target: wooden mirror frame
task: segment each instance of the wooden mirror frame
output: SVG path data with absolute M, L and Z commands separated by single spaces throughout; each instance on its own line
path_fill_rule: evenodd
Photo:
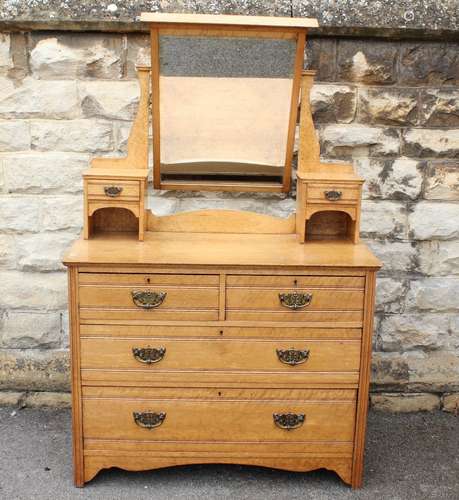
M 141 14 L 141 21 L 150 23 L 151 41 L 152 124 L 153 134 L 153 185 L 154 189 L 208 191 L 252 191 L 289 192 L 291 185 L 291 176 L 293 152 L 296 125 L 307 28 L 316 27 L 318 22 L 314 19 L 244 16 L 149 13 Z M 160 82 L 159 39 L 160 35 L 215 37 L 244 37 L 282 39 L 294 39 L 296 43 L 293 79 L 292 86 L 285 159 L 282 179 L 282 183 L 268 183 L 221 181 L 188 182 L 180 181 L 162 181 L 160 159 Z

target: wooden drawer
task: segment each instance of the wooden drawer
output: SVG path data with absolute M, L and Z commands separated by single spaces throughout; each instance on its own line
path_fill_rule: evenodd
M 308 183 L 307 190 L 307 201 L 311 202 L 344 204 L 349 203 L 357 203 L 360 197 L 360 184 L 332 184 L 312 183 Z
M 104 439 L 157 441 L 282 442 L 351 442 L 354 436 L 355 391 L 273 390 L 272 394 L 265 390 L 214 390 L 212 394 L 204 398 L 193 397 L 193 389 L 164 390 L 131 389 L 118 392 L 112 388 L 112 397 L 83 396 L 83 433 L 86 439 Z M 157 424 L 163 422 L 154 428 L 143 428 L 148 422 Z M 295 428 L 288 430 L 279 426 L 287 422 Z M 157 418 L 158 414 L 163 414 L 163 419 Z M 289 419 L 286 414 L 294 414 Z
M 128 201 L 140 200 L 140 185 L 139 181 L 100 180 L 89 180 L 87 183 L 87 191 L 89 200 L 90 199 L 119 200 Z
M 349 288 L 364 289 L 365 279 L 363 276 L 320 276 L 284 275 L 280 276 L 258 275 L 228 275 L 226 281 L 227 287 L 266 287 L 270 288 L 275 287 L 290 288 L 294 287 L 303 288 L 307 287 L 322 288 Z
M 164 370 L 207 370 L 278 371 L 293 373 L 306 371 L 331 372 L 359 371 L 360 362 L 360 341 L 348 340 L 252 340 L 227 339 L 199 340 L 154 338 L 146 339 L 115 339 L 94 337 L 81 339 L 81 368 L 86 369 L 147 369 L 154 373 Z
M 219 295 L 219 286 L 211 286 L 216 283 L 214 276 L 203 276 L 171 275 L 148 275 L 140 274 L 117 275 L 88 273 L 81 276 L 79 290 L 80 316 L 81 320 L 94 319 L 137 319 L 214 320 L 218 319 Z M 192 286 L 196 283 L 202 284 L 202 286 Z

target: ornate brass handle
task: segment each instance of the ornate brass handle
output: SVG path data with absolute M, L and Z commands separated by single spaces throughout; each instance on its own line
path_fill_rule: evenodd
M 164 358 L 166 352 L 166 348 L 162 347 L 158 348 L 138 348 L 134 347 L 132 350 L 133 355 L 137 361 L 145 364 L 149 364 L 156 363 L 160 361 Z
M 332 201 L 336 201 L 340 200 L 342 196 L 342 192 L 340 191 L 335 190 L 331 190 L 329 191 L 324 191 L 324 194 L 327 200 Z
M 279 293 L 279 299 L 282 306 L 295 310 L 303 308 L 307 306 L 311 303 L 312 298 L 312 294 L 308 293 L 302 293 L 295 292 L 291 293 Z
M 116 197 L 120 195 L 123 190 L 123 187 L 119 186 L 113 186 L 115 185 L 111 186 L 104 186 L 104 191 L 107 196 L 112 197 Z
M 273 418 L 275 425 L 281 429 L 290 430 L 298 428 L 302 426 L 305 420 L 305 414 L 299 413 L 301 414 L 289 413 L 274 413 Z
M 136 424 L 140 427 L 148 429 L 152 429 L 160 426 L 164 421 L 166 417 L 166 413 L 162 412 L 158 413 L 154 412 L 133 412 L 133 417 Z
M 306 362 L 309 358 L 310 350 L 297 350 L 292 347 L 292 348 L 284 350 L 280 349 L 276 349 L 276 351 L 278 358 L 282 363 L 287 364 L 292 366 L 300 364 Z
M 142 291 L 132 291 L 131 293 L 134 304 L 138 307 L 145 309 L 150 309 L 159 307 L 164 301 L 167 295 L 167 292 Z

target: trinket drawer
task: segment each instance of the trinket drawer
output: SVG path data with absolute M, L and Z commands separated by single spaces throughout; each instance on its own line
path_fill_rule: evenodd
M 147 232 L 143 243 L 126 234 L 104 235 L 90 240 L 78 239 L 64 258 L 69 270 L 71 329 L 75 482 L 81 486 L 103 468 L 115 467 L 134 471 L 190 463 L 233 463 L 264 466 L 300 471 L 324 468 L 336 471 L 346 483 L 360 486 L 368 392 L 375 273 L 380 265 L 364 245 L 339 242 L 298 244 L 295 235 L 168 233 Z

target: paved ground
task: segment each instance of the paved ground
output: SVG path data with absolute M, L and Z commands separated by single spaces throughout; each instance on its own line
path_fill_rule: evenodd
M 251 467 L 212 465 L 208 466 L 189 466 L 138 473 L 115 470 L 103 471 L 83 489 L 74 489 L 72 482 L 70 444 L 70 415 L 67 411 L 0 408 L 0 500 L 9 500 L 122 499 L 227 499 L 235 500 L 351 499 L 411 499 L 459 499 L 459 417 L 442 413 L 397 415 L 370 413 L 367 446 L 365 482 L 363 490 L 353 491 L 341 482 L 333 473 L 323 471 L 301 474 Z

